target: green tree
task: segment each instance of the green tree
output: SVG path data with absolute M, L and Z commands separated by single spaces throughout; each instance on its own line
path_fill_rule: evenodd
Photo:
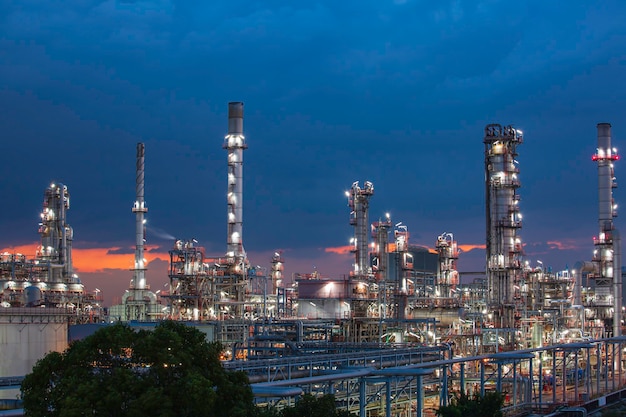
M 143 330 L 135 331 L 123 323 L 108 326 L 80 341 L 75 342 L 63 353 L 52 352 L 38 362 L 22 383 L 22 393 L 25 412 L 30 416 L 69 417 L 90 415 L 105 416 L 156 416 L 241 417 L 254 415 L 253 396 L 247 376 L 244 372 L 229 372 L 222 367 L 219 358 L 222 347 L 219 343 L 207 343 L 203 332 L 179 322 L 165 321 L 158 324 L 153 331 Z
M 493 392 L 487 392 L 484 396 L 476 395 L 470 397 L 462 393 L 451 400 L 451 405 L 441 407 L 436 411 L 436 415 L 440 417 L 503 417 L 501 409 L 504 403 L 504 394 L 495 391 Z

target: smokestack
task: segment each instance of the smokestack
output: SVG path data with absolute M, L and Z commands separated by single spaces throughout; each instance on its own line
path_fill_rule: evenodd
M 144 164 L 145 152 L 145 148 L 143 143 L 137 143 L 137 149 L 136 172 L 136 199 L 132 211 L 136 216 L 136 240 L 135 259 L 133 281 L 131 287 L 142 290 L 146 288 L 145 276 L 144 247 L 145 236 L 144 215 L 148 210 L 145 205 L 144 196 L 144 176 L 145 168 Z
M 598 274 L 596 278 L 596 288 L 595 295 L 596 306 L 606 309 L 609 307 L 613 307 L 613 336 L 619 336 L 621 332 L 621 324 L 622 288 L 620 242 L 619 233 L 614 228 L 613 220 L 616 215 L 616 207 L 613 200 L 612 189 L 616 187 L 613 163 L 620 158 L 611 144 L 611 125 L 607 123 L 597 123 L 597 152 L 592 158 L 598 165 L 598 218 L 599 234 L 595 242 L 594 261 L 598 266 Z
M 227 204 L 227 251 L 226 256 L 230 263 L 237 264 L 241 264 L 246 258 L 242 240 L 243 210 L 243 150 L 247 149 L 247 145 L 243 133 L 243 102 L 230 102 L 228 105 L 228 133 L 225 138 L 224 147 L 228 151 Z

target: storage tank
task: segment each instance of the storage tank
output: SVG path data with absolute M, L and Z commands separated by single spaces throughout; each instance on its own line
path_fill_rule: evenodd
M 24 289 L 24 304 L 28 307 L 34 307 L 42 305 L 43 299 L 41 290 L 38 286 L 30 285 Z

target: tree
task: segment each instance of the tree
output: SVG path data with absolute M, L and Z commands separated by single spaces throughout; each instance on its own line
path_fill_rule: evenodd
M 499 392 L 495 391 L 493 392 L 486 392 L 484 396 L 476 395 L 471 397 L 462 393 L 458 397 L 453 398 L 450 405 L 440 407 L 436 412 L 437 417 L 503 417 L 501 409 L 504 403 L 504 395 Z
M 103 328 L 85 339 L 72 343 L 64 353 L 52 352 L 38 362 L 22 383 L 22 391 L 24 410 L 28 416 L 68 417 L 89 415 L 108 416 L 158 416 L 241 417 L 253 415 L 254 409 L 253 396 L 247 376 L 244 372 L 229 372 L 222 367 L 218 357 L 223 347 L 217 342 L 207 343 L 203 333 L 195 328 L 173 321 L 165 321 L 158 324 L 153 331 L 143 330 L 135 331 L 125 324 L 117 324 Z

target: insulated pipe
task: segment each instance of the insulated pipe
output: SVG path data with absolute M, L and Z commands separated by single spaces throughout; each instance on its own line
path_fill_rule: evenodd
M 145 168 L 144 164 L 145 154 L 145 147 L 143 143 L 137 143 L 136 174 L 136 200 L 131 211 L 136 214 L 136 228 L 135 232 L 136 238 L 136 244 L 133 280 L 130 288 L 140 289 L 142 290 L 146 288 L 145 275 L 144 246 L 145 236 L 144 219 L 144 215 L 148 210 L 145 204 L 144 197 L 144 176 Z
M 243 133 L 243 102 L 230 102 L 228 105 L 228 133 L 225 138 L 223 148 L 228 151 L 227 206 L 227 257 L 231 263 L 240 263 L 244 261 L 245 257 L 242 240 L 243 208 L 243 152 L 247 147 Z

